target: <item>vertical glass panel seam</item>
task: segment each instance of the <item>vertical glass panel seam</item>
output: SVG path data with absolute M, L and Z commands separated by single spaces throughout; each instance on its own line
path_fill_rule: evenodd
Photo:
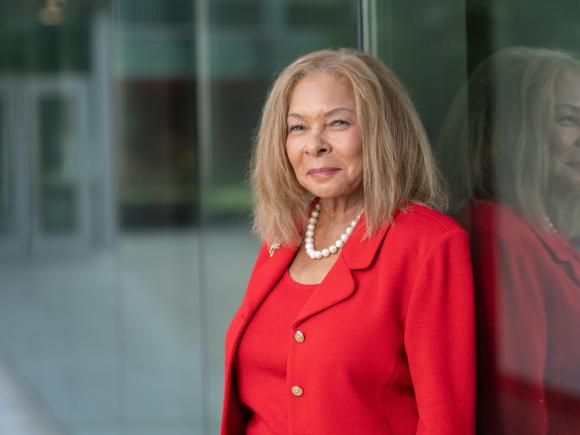
M 358 9 L 359 11 L 359 48 L 368 53 L 376 57 L 378 53 L 378 41 L 377 4 L 376 0 L 360 0 Z
M 8 158 L 7 142 L 6 137 L 7 124 L 5 121 L 5 96 L 1 94 L 0 105 L 0 235 L 3 231 L 7 230 L 8 222 L 7 210 L 9 209 L 9 195 L 8 191 L 9 187 Z
M 210 417 L 211 413 L 209 401 L 210 393 L 209 377 L 210 373 L 209 346 L 210 348 L 208 310 L 207 279 L 206 269 L 209 265 L 204 254 L 207 243 L 204 225 L 204 206 L 207 202 L 205 193 L 211 178 L 213 161 L 211 121 L 210 32 L 210 7 L 209 0 L 192 0 L 195 19 L 195 51 L 194 55 L 197 90 L 198 124 L 198 171 L 199 175 L 198 196 L 199 238 L 198 247 L 199 293 L 198 297 L 200 318 L 199 322 L 200 330 L 200 348 L 202 377 L 201 382 L 202 397 L 207 398 L 201 402 L 203 433 L 210 433 L 211 422 Z

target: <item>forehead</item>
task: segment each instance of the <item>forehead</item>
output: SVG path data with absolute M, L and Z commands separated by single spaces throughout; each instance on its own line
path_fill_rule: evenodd
M 556 82 L 555 93 L 557 104 L 568 104 L 580 107 L 580 70 L 575 71 L 567 71 L 561 74 Z
M 354 111 L 355 102 L 354 95 L 351 84 L 347 79 L 324 73 L 322 74 L 309 75 L 300 79 L 295 85 L 290 96 L 289 112 L 296 113 L 317 111 L 318 110 L 331 110 L 337 107 L 343 107 L 348 108 Z

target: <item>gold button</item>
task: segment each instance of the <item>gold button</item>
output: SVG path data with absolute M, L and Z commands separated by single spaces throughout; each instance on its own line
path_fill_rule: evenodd
M 305 338 L 304 334 L 300 331 L 296 331 L 294 337 L 296 342 L 301 343 L 303 343 L 305 339 Z
M 299 386 L 292 386 L 291 390 L 293 395 L 298 397 L 302 396 L 304 392 L 303 391 Z

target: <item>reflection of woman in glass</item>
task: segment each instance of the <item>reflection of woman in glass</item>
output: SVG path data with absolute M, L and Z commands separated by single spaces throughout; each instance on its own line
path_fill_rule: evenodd
M 471 232 L 475 279 L 478 332 L 478 427 L 483 434 L 580 434 L 580 346 L 577 341 L 580 328 L 580 255 L 574 246 L 580 235 L 580 64 L 568 55 L 553 51 L 524 48 L 509 48 L 496 53 L 479 67 L 470 79 L 467 90 L 460 94 L 441 134 L 441 156 L 448 166 L 453 200 L 456 210 Z
M 429 434 L 462 435 L 474 433 L 474 334 L 472 280 L 467 235 L 456 222 L 424 204 L 438 205 L 444 200 L 425 134 L 410 100 L 392 73 L 376 59 L 354 50 L 318 51 L 300 58 L 284 70 L 273 85 L 265 105 L 254 156 L 253 177 L 257 233 L 266 241 L 260 251 L 243 303 L 231 323 L 226 340 L 226 373 L 222 434 Z

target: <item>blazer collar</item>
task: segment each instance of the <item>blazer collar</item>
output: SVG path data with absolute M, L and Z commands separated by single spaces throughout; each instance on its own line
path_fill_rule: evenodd
M 344 246 L 339 256 L 327 275 L 304 305 L 293 323 L 294 328 L 307 319 L 349 298 L 356 290 L 356 286 L 352 271 L 370 267 L 389 227 L 384 226 L 370 238 L 364 239 L 366 228 L 366 218 L 363 214 L 348 241 Z
M 342 249 L 336 262 L 308 300 L 298 315 L 294 324 L 298 324 L 307 318 L 340 302 L 354 293 L 355 289 L 355 282 L 350 271 L 368 268 L 372 263 L 390 225 L 385 225 L 371 237 L 364 239 L 366 228 L 366 218 L 363 214 L 349 239 Z M 249 319 L 289 267 L 299 247 L 291 246 L 282 246 L 255 271 L 248 285 L 248 291 L 242 303 L 242 316 Z
M 374 259 L 378 249 L 381 245 L 390 225 L 384 225 L 370 238 L 364 238 L 366 230 L 366 215 L 363 214 L 348 241 L 343 248 L 341 254 L 348 268 L 352 270 L 365 269 L 369 267 Z M 393 221 L 398 216 L 398 211 L 394 212 Z

